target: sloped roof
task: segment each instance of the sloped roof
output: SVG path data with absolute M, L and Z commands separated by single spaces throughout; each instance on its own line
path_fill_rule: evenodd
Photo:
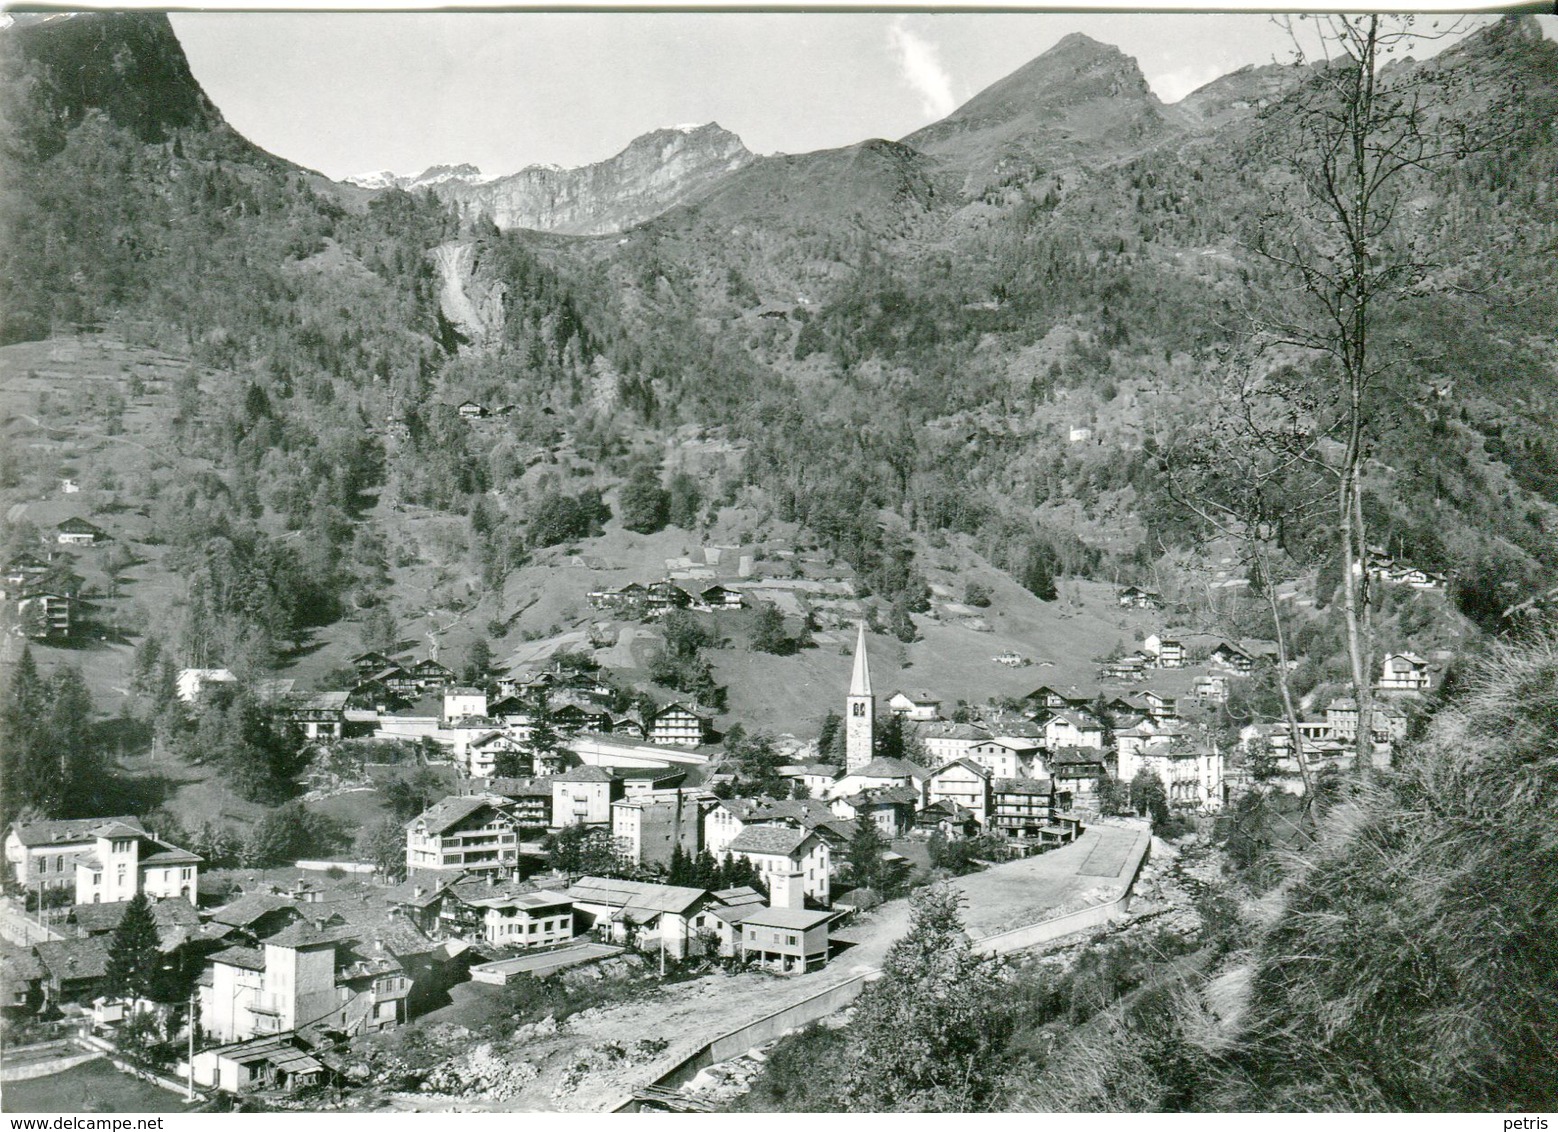
M 209 913 L 209 919 L 218 923 L 239 927 L 249 927 L 268 914 L 281 910 L 298 911 L 296 903 L 288 898 L 269 894 L 258 893 L 240 898 Z
M 939 813 L 946 815 L 954 820 L 972 818 L 975 812 L 948 798 L 943 798 L 931 803 L 920 811 L 922 815 L 926 814 Z
M 138 834 L 145 834 L 145 829 L 137 817 L 127 815 L 121 816 L 20 823 L 13 823 L 12 828 L 20 842 L 25 846 L 31 847 L 43 845 L 86 843 L 92 840 L 98 828 L 111 824 L 120 824 L 128 827 Z
M 990 734 L 989 729 L 973 723 L 942 721 L 923 721 L 912 724 L 916 734 L 922 739 L 968 739 L 975 740 L 988 738 Z
M 259 948 L 241 947 L 231 947 L 215 953 L 209 957 L 211 964 L 218 964 L 256 971 L 263 971 L 265 967 L 263 952 Z
M 564 905 L 571 906 L 572 901 L 567 895 L 549 890 L 540 890 L 531 892 L 501 895 L 470 900 L 466 902 L 479 907 L 496 908 L 511 907 L 529 910 Z
M 375 893 L 367 893 L 352 899 L 338 899 L 308 906 L 336 922 L 325 928 L 321 935 L 325 941 L 340 944 L 359 944 L 371 941 L 381 942 L 387 951 L 397 956 L 424 954 L 441 946 L 429 939 L 404 917 L 391 914 L 388 905 Z
M 69 910 L 68 917 L 90 935 L 109 933 L 117 929 L 129 905 L 128 901 L 75 905 Z M 150 910 L 161 937 L 179 929 L 191 929 L 199 926 L 200 920 L 194 908 L 184 899 L 174 898 L 150 902 Z
M 935 771 L 933 776 L 938 776 L 955 767 L 960 767 L 970 771 L 980 777 L 988 778 L 992 775 L 990 770 L 972 759 L 963 757 L 950 761 Z
M 661 885 L 612 878 L 588 876 L 579 879 L 565 894 L 573 901 L 600 904 L 620 908 L 629 907 L 657 912 L 683 913 L 708 895 L 708 890 L 681 886 Z
M 814 911 L 792 908 L 766 908 L 754 911 L 743 918 L 743 925 L 770 927 L 795 930 L 806 930 L 830 920 L 834 913 L 827 911 Z
M 1103 752 L 1097 749 L 1073 746 L 1063 746 L 1051 752 L 1049 762 L 1054 766 L 1069 766 L 1101 763 L 1103 759 Z
M 409 905 L 415 907 L 425 907 L 437 901 L 447 889 L 453 886 L 459 877 L 444 877 L 425 882 L 410 879 L 384 892 L 384 901 L 388 904 Z M 417 895 L 420 887 L 421 894 Z
M 753 825 L 745 828 L 732 840 L 728 847 L 732 853 L 744 852 L 792 856 L 809 840 L 815 836 L 809 830 L 799 829 L 784 825 Z
M 1077 711 L 1065 710 L 1059 710 L 1048 713 L 1043 720 L 1043 726 L 1056 720 L 1068 723 L 1079 730 L 1102 730 L 1102 725 Z
M 52 977 L 59 981 L 87 978 L 100 978 L 106 976 L 109 952 L 103 937 L 93 936 L 87 938 L 40 942 L 34 946 L 39 961 Z
M 189 851 L 173 845 L 146 837 L 141 837 L 142 841 L 156 847 L 153 852 L 147 853 L 143 851 L 137 860 L 141 866 L 152 864 L 163 866 L 179 864 L 196 864 L 202 862 L 203 858 Z
M 906 804 L 917 805 L 920 800 L 920 793 L 912 787 L 900 786 L 885 787 L 863 790 L 845 799 L 854 808 L 876 804 L 888 804 L 897 805 Z
M 916 705 L 939 706 L 943 700 L 927 691 L 910 692 L 903 690 L 896 690 L 887 697 L 891 700 L 901 696 Z
M 556 782 L 581 783 L 598 783 L 615 781 L 617 777 L 613 772 L 596 765 L 584 764 L 553 777 L 552 781 Z
M 1011 794 L 1047 796 L 1053 793 L 1053 784 L 1050 779 L 1019 778 L 1015 779 L 997 779 L 993 785 L 994 791 L 999 794 Z
M 329 691 L 315 694 L 297 706 L 297 710 L 334 711 L 344 710 L 350 693 L 343 691 Z
M 429 834 L 440 834 L 456 826 L 486 808 L 500 809 L 494 798 L 482 795 L 446 797 L 406 824 L 406 829 L 423 822 Z
M 765 897 L 754 888 L 750 886 L 738 886 L 714 891 L 711 895 L 726 905 L 733 907 L 748 906 L 755 904 L 762 904 L 766 902 Z
M 920 779 L 927 777 L 929 772 L 923 767 L 905 760 L 878 756 L 858 769 L 846 773 L 845 778 L 854 776 L 883 778 L 902 777 L 910 777 Z
M 550 800 L 552 794 L 552 779 L 548 777 L 528 778 L 513 778 L 495 777 L 488 781 L 488 791 L 510 799 L 542 797 Z
M 1034 737 L 1005 734 L 998 734 L 986 741 L 1016 751 L 1033 751 L 1041 749 L 1042 745 L 1038 738 Z
M 0 985 L 4 985 L 8 991 L 14 990 L 17 984 L 32 982 L 43 978 L 48 972 L 31 949 L 24 949 L 7 943 L 0 947 Z
M 323 931 L 307 921 L 300 921 L 290 925 L 273 935 L 266 937 L 263 942 L 268 946 L 295 948 L 311 947 L 334 943 L 339 938 L 338 934 Z
M 79 516 L 72 516 L 57 524 L 56 529 L 68 533 L 89 533 L 100 534 L 105 533 L 102 528 Z

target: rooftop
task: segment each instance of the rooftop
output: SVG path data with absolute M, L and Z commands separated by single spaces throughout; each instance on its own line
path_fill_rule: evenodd
M 683 913 L 709 894 L 707 890 L 680 886 L 660 885 L 620 879 L 587 876 L 579 879 L 568 891 L 567 896 L 576 902 L 594 903 L 620 908 L 631 907 L 635 909 L 658 912 Z
M 1011 794 L 1047 796 L 1053 793 L 1053 784 L 1050 779 L 1019 778 L 1015 779 L 998 779 L 994 784 L 994 791 L 999 794 Z
M 40 942 L 34 946 L 38 960 L 51 976 L 60 981 L 85 978 L 100 978 L 106 975 L 109 954 L 107 945 L 102 937 L 95 936 L 87 938 Z
M 556 776 L 551 780 L 555 782 L 578 783 L 608 783 L 616 780 L 618 776 L 611 771 L 597 765 L 581 765 Z
M 263 953 L 258 948 L 238 947 L 231 947 L 218 952 L 210 956 L 210 962 L 255 971 L 263 971 L 265 966 Z
M 82 930 L 90 934 L 102 934 L 115 931 L 129 906 L 128 900 L 118 902 L 74 905 L 67 915 Z M 166 934 L 169 929 L 194 928 L 200 925 L 199 916 L 189 902 L 183 899 L 167 899 L 150 902 L 150 910 L 161 935 Z
M 498 810 L 500 800 L 486 795 L 447 796 L 407 824 L 407 828 L 420 823 L 424 824 L 429 834 L 441 834 L 455 827 L 485 809 Z
M 297 907 L 294 901 L 288 898 L 274 895 L 257 893 L 240 898 L 211 912 L 209 918 L 218 923 L 241 927 L 250 926 L 266 915 L 284 909 L 296 912 Z
M 905 760 L 882 757 L 878 757 L 855 770 L 847 772 L 846 777 L 856 776 L 882 778 L 925 778 L 929 774 L 925 768 Z
M 827 911 L 814 911 L 790 908 L 769 908 L 756 910 L 744 916 L 741 922 L 747 926 L 756 926 L 800 930 L 810 929 L 831 919 L 834 913 Z
M 111 823 L 125 825 L 142 834 L 146 831 L 137 817 L 126 815 L 120 816 L 22 823 L 14 822 L 11 829 L 23 846 L 29 846 L 70 844 L 76 842 L 87 843 L 94 839 L 94 830 Z
M 753 825 L 745 828 L 732 840 L 728 847 L 732 853 L 747 852 L 790 856 L 797 852 L 804 843 L 814 836 L 810 831 L 783 825 Z

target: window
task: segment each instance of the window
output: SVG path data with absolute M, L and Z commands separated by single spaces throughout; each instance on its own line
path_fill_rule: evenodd
M 788 934 L 786 937 L 787 944 L 792 946 L 797 944 L 798 940 L 796 934 Z
M 856 703 L 852 705 L 852 715 L 856 717 L 865 717 L 865 705 L 862 703 Z

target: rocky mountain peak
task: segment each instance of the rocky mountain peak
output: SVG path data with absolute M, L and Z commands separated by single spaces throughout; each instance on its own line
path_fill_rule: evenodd
M 1118 49 L 1074 32 L 1016 71 L 988 87 L 944 119 L 902 139 L 905 143 L 967 170 L 966 190 L 977 191 L 981 184 L 1024 162 L 1043 162 L 1073 158 L 1083 153 L 1135 148 L 1163 132 L 1168 124 L 1136 61 Z
M 103 12 L 55 15 L 19 20 L 5 33 L 23 59 L 36 69 L 38 81 L 30 96 L 47 108 L 35 118 L 50 119 L 54 133 L 80 121 L 87 113 L 97 110 L 144 142 L 162 142 L 180 129 L 225 130 L 227 125 L 192 74 L 186 56 L 165 14 L 152 12 Z M 48 149 L 49 141 L 38 139 Z
M 706 124 L 660 128 L 635 138 L 621 152 L 604 161 L 571 170 L 535 164 L 508 176 L 484 176 L 473 166 L 438 167 L 419 176 L 416 187 L 425 186 L 454 203 L 467 215 L 486 214 L 502 229 L 521 228 L 585 235 L 598 235 L 622 231 L 699 196 L 724 177 L 755 160 L 737 135 L 712 122 Z

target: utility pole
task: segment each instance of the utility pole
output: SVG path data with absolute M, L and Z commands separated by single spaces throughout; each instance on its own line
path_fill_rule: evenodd
M 193 1059 L 195 1054 L 195 1035 L 197 991 L 191 990 L 187 1022 L 188 1034 L 187 1080 L 186 1100 L 191 1101 L 195 1100 Z

